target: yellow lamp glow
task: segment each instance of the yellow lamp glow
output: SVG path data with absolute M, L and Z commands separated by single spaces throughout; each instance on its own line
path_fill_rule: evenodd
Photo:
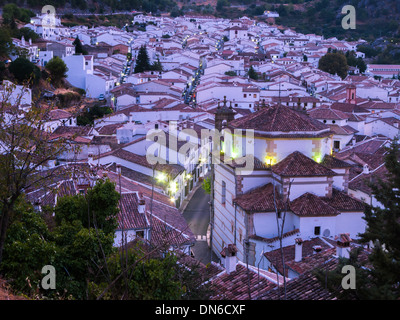
M 167 177 L 165 173 L 159 173 L 156 178 L 157 180 L 161 182 L 165 181 Z
M 177 191 L 177 183 L 175 182 L 171 182 L 169 187 L 170 187 L 171 194 L 172 193 L 176 193 Z

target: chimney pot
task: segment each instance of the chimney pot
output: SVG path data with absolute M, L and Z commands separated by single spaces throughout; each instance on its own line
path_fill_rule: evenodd
M 237 259 L 236 254 L 238 250 L 236 246 L 234 244 L 230 244 L 222 250 L 221 254 L 225 261 L 225 268 L 227 273 L 229 274 L 232 272 L 236 271 Z
M 302 248 L 303 240 L 300 238 L 296 238 L 295 241 L 295 261 L 298 262 L 302 260 Z

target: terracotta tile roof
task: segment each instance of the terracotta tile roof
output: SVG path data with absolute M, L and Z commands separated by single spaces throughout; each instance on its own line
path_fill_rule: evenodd
M 247 160 L 251 162 L 252 162 L 251 170 L 267 170 L 268 166 L 263 162 L 256 157 L 255 157 L 251 155 L 247 155 L 249 159 L 246 159 L 246 156 L 233 159 L 228 157 L 225 157 L 221 155 L 220 160 L 221 158 L 221 162 L 223 162 L 233 168 L 245 168 L 245 166 L 249 166 L 249 164 L 245 161 Z
M 279 192 L 276 187 L 275 197 L 275 201 L 274 198 L 273 185 L 270 183 L 263 186 L 256 188 L 236 197 L 233 202 L 236 203 L 243 209 L 248 212 L 275 212 L 275 202 L 278 209 L 282 210 L 285 208 L 284 203 L 281 198 Z
M 115 135 L 117 129 L 123 126 L 123 124 L 119 123 L 115 123 L 117 124 L 113 124 L 105 125 L 97 129 L 97 130 L 100 135 Z
M 390 139 L 386 138 L 375 137 L 370 139 L 358 142 L 354 145 L 347 146 L 337 153 L 336 157 L 340 159 L 344 159 L 354 153 L 375 154 L 385 154 L 387 151 L 385 146 L 389 144 L 389 140 Z
M 368 113 L 369 111 L 356 104 L 344 103 L 338 102 L 334 102 L 331 106 L 332 109 L 338 110 L 343 112 L 354 113 Z
M 325 155 L 321 163 L 324 166 L 331 169 L 338 168 L 349 168 L 353 166 L 353 165 L 345 161 L 339 159 L 333 156 L 329 155 Z
M 328 126 L 334 134 L 339 135 L 352 135 L 358 132 L 360 132 L 359 131 L 347 125 L 343 126 L 341 126 L 334 124 L 328 124 Z
M 331 197 L 321 197 L 321 199 L 327 203 L 332 207 L 341 212 L 355 211 L 358 212 L 364 212 L 365 207 L 365 203 L 349 195 L 342 191 L 333 188 Z
M 152 166 L 147 160 L 146 156 L 138 155 L 120 148 L 94 157 L 95 160 L 104 157 L 109 156 L 113 156 L 130 162 L 135 163 L 148 168 L 152 168 Z M 179 174 L 185 170 L 182 166 L 175 164 L 158 164 L 156 170 L 165 172 L 171 177 L 175 177 Z
M 291 202 L 290 205 L 290 210 L 295 214 L 302 217 L 319 216 L 335 216 L 340 214 L 340 212 L 331 206 L 326 202 L 319 197 L 313 194 L 309 193 L 305 193 Z
M 372 190 L 370 186 L 370 183 L 374 183 L 380 180 L 385 181 L 387 181 L 387 176 L 388 172 L 387 168 L 383 165 L 382 166 L 371 172 L 367 174 L 361 173 L 351 179 L 349 183 L 349 189 L 354 190 L 358 190 L 363 192 L 369 195 L 372 195 Z
M 273 288 L 277 286 L 273 281 L 274 277 L 276 280 L 276 275 L 265 271 L 261 271 L 259 276 L 257 270 L 253 267 L 249 266 L 249 270 L 242 262 L 238 262 L 236 266 L 236 270 L 228 274 L 224 271 L 212 279 L 211 280 L 212 284 L 211 287 L 214 292 L 214 295 L 210 297 L 210 300 L 248 300 L 256 296 L 264 294 Z M 248 295 L 250 290 L 250 296 Z
M 252 129 L 258 132 L 262 132 L 296 133 L 296 135 L 306 134 L 312 136 L 313 134 L 320 133 L 329 134 L 329 127 L 317 120 L 312 119 L 303 113 L 294 110 L 288 107 L 281 105 L 277 105 L 271 107 L 265 108 L 253 113 L 234 120 L 228 123 L 228 127 L 232 129 Z
M 252 239 L 259 241 L 262 241 L 266 243 L 271 243 L 275 242 L 279 240 L 279 238 L 278 236 L 270 238 L 267 238 L 256 235 L 250 235 L 249 238 Z M 293 236 L 297 234 L 300 234 L 300 230 L 299 229 L 295 229 L 293 230 L 292 230 L 282 234 L 282 237 L 283 239 L 288 237 Z
M 53 109 L 55 110 L 51 110 L 48 115 L 50 121 L 58 120 L 62 119 L 66 119 L 72 117 L 71 113 L 68 112 L 64 110 L 60 109 Z
M 308 111 L 308 113 L 311 118 L 318 119 L 335 120 L 339 120 L 348 119 L 349 117 L 347 114 L 339 110 L 336 110 L 329 107 L 320 107 L 318 108 L 312 109 Z
M 288 176 L 292 177 L 299 176 L 333 176 L 337 174 L 331 170 L 323 165 L 316 162 L 299 151 L 295 151 L 281 161 L 276 164 L 272 166 L 272 171 L 277 174 L 281 176 Z
M 186 223 L 185 229 L 183 230 L 178 229 L 172 224 L 168 222 L 168 219 L 164 219 L 164 220 L 153 212 L 153 218 L 147 210 L 147 220 L 151 223 L 152 227 L 152 243 L 157 246 L 165 246 L 168 248 L 172 245 L 176 246 L 187 245 L 194 245 L 195 241 L 195 238 Z M 158 213 L 161 217 L 162 213 L 158 211 Z M 154 203 L 153 204 L 153 210 L 155 210 Z
M 318 246 L 322 249 L 317 255 L 321 256 L 320 252 L 333 248 L 318 237 L 316 237 L 309 240 L 302 241 L 302 261 L 298 262 L 294 261 L 295 257 L 295 244 L 287 246 L 282 248 L 285 265 L 285 272 L 287 277 L 289 267 L 293 270 L 299 274 L 303 273 L 314 267 L 309 264 L 304 265 L 303 259 L 310 256 L 315 254 L 314 247 Z M 280 274 L 283 274 L 283 268 L 280 248 L 264 253 L 264 257 L 268 259 L 269 261 Z
M 131 229 L 141 229 L 148 228 L 149 226 L 144 213 L 139 213 L 138 208 L 138 203 L 139 199 L 138 198 L 137 193 L 122 193 L 119 203 L 120 211 L 118 214 L 118 230 L 126 229 L 124 230 Z

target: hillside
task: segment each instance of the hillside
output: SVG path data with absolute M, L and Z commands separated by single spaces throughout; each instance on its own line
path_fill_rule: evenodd
M 399 37 L 399 28 L 398 21 L 400 17 L 400 2 L 395 0 L 336 0 L 332 1 L 326 0 L 316 0 L 303 3 L 303 8 L 296 10 L 292 4 L 284 4 L 275 5 L 275 7 L 280 14 L 280 18 L 276 22 L 286 26 L 295 28 L 297 32 L 306 33 L 313 33 L 322 34 L 326 37 L 332 37 L 356 39 L 362 38 L 368 41 L 372 41 L 382 36 L 391 37 Z M 341 9 L 348 4 L 353 5 L 356 9 L 356 29 L 344 30 L 341 25 L 342 20 L 345 15 L 341 13 Z

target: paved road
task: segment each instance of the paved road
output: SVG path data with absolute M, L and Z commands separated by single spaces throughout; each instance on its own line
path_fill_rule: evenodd
M 185 209 L 183 213 L 184 218 L 185 218 L 194 234 L 197 238 L 197 242 L 193 248 L 195 258 L 205 264 L 209 263 L 211 260 L 211 251 L 208 246 L 206 237 L 207 233 L 207 228 L 209 223 L 210 213 L 209 200 L 210 202 L 210 197 L 201 187 L 196 190 Z M 217 261 L 214 252 L 213 254 L 213 261 Z

